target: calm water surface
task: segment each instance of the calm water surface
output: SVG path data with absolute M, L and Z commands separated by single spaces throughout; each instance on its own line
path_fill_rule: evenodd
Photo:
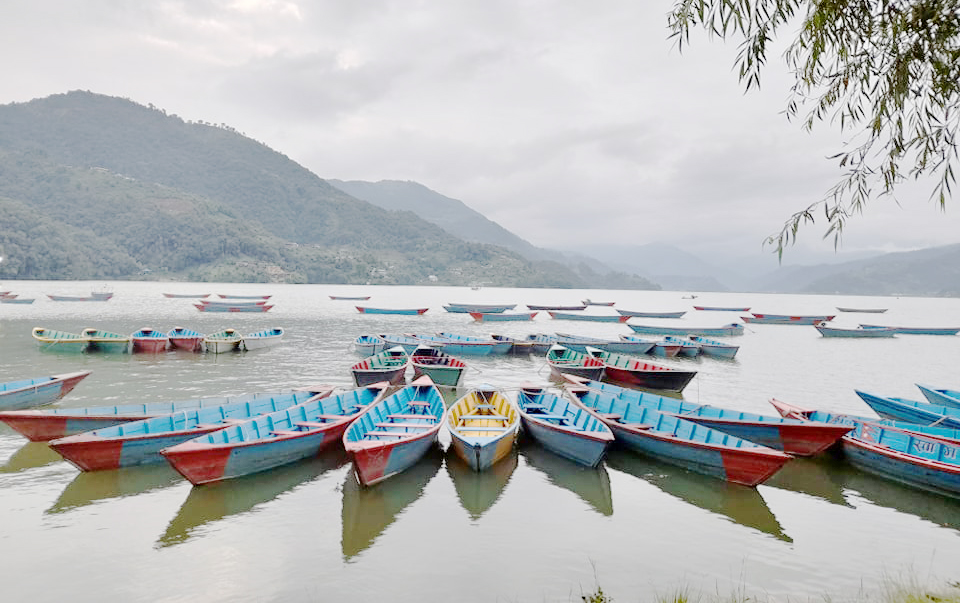
M 779 599 L 850 597 L 879 586 L 885 577 L 907 574 L 921 581 L 957 580 L 960 563 L 960 501 L 909 489 L 856 471 L 831 457 L 792 461 L 768 483 L 752 489 L 697 475 L 615 449 L 598 469 L 583 469 L 524 441 L 514 456 L 479 476 L 439 449 L 412 469 L 373 488 L 360 488 L 342 451 L 229 483 L 194 488 L 166 465 L 81 474 L 43 444 L 32 444 L 0 425 L 0 587 L 3 601 L 314 601 L 335 599 L 409 601 L 576 601 L 599 585 L 619 601 L 647 600 L 685 587 L 711 595 L 746 591 Z M 116 296 L 107 303 L 51 302 L 44 294 L 87 294 L 102 283 L 6 281 L 1 287 L 38 300 L 32 305 L 0 305 L 0 381 L 87 369 L 94 372 L 58 404 L 67 406 L 177 400 L 324 383 L 349 387 L 353 339 L 363 333 L 456 331 L 464 334 L 566 332 L 615 338 L 630 331 L 625 325 L 551 320 L 543 313 L 533 323 L 474 324 L 468 316 L 443 312 L 447 302 L 570 304 L 587 297 L 614 301 L 623 309 L 659 311 L 690 310 L 679 324 L 716 326 L 736 319 L 736 314 L 692 311 L 692 304 L 751 306 L 756 313 L 833 314 L 836 306 L 891 308 L 884 315 L 840 314 L 834 323 L 878 322 L 915 326 L 960 326 L 960 300 L 705 293 L 693 301 L 676 292 L 661 292 L 172 283 L 111 283 Z M 663 359 L 661 364 L 696 369 L 699 375 L 685 390 L 684 399 L 771 414 L 770 396 L 817 408 L 871 414 L 853 388 L 918 399 L 915 382 L 960 389 L 958 337 L 902 336 L 888 340 L 824 340 L 812 327 L 755 325 L 733 341 L 742 346 L 736 361 Z M 156 355 L 76 355 L 39 352 L 29 333 L 34 326 L 77 332 L 89 326 L 126 334 L 147 326 L 166 331 L 178 325 L 209 333 L 229 326 L 246 333 L 279 325 L 287 331 L 283 344 L 271 349 L 217 356 L 172 352 Z M 466 386 L 487 383 L 512 388 L 525 381 L 544 382 L 548 374 L 542 358 L 470 359 Z M 165 299 L 160 293 L 272 294 L 276 307 L 267 314 L 206 314 L 195 310 L 188 299 Z M 371 306 L 432 308 L 422 317 L 360 315 L 350 302 L 328 300 L 328 294 L 372 294 Z

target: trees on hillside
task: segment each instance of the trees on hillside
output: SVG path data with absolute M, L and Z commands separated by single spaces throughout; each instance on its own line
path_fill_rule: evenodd
M 779 233 L 768 238 L 782 257 L 784 246 L 795 241 L 798 230 L 822 211 L 828 225 L 825 237 L 832 236 L 837 245 L 845 223 L 876 195 L 892 195 L 897 185 L 906 179 L 934 178 L 932 197 L 943 207 L 951 194 L 957 151 L 958 102 L 960 98 L 960 7 L 957 0 L 677 0 L 668 19 L 672 34 L 682 49 L 688 43 L 692 29 L 703 28 L 711 35 L 742 40 L 736 62 L 740 80 L 747 90 L 760 86 L 761 73 L 771 42 L 780 35 L 796 35 L 783 56 L 796 78 L 786 110 L 789 119 L 799 119 L 805 129 L 827 119 L 850 135 L 850 146 L 833 156 L 846 171 L 844 177 L 819 201 L 790 216 Z

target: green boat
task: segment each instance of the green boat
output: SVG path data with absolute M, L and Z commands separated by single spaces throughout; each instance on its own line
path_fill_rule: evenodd
M 41 350 L 48 351 L 73 352 L 75 353 L 84 352 L 89 345 L 89 339 L 82 335 L 37 327 L 32 330 L 32 336 L 38 343 Z
M 91 328 L 87 328 L 82 331 L 82 336 L 86 337 L 89 341 L 87 351 L 97 351 L 109 353 L 124 353 L 129 351 L 131 337 L 112 332 Z
M 428 375 L 437 386 L 456 387 L 458 386 L 467 367 L 465 363 L 459 359 L 433 347 L 425 346 L 420 346 L 415 349 L 410 358 L 411 364 L 414 370 L 414 380 L 423 375 Z

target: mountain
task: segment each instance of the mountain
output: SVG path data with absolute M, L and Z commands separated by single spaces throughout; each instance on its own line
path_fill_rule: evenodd
M 337 189 L 282 154 L 223 125 L 187 122 L 152 106 L 144 106 L 125 99 L 76 91 L 27 102 L 0 106 L 0 254 L 6 258 L 0 266 L 0 276 L 8 278 L 133 278 L 145 276 L 202 280 L 262 280 L 396 284 L 435 283 L 461 285 L 480 280 L 490 285 L 541 287 L 588 287 L 591 283 L 575 271 L 552 262 L 532 262 L 503 247 L 465 241 L 407 211 L 387 211 Z

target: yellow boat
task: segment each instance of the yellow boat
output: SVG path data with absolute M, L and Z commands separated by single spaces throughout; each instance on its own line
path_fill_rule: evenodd
M 519 414 L 511 401 L 495 388 L 485 385 L 472 390 L 455 402 L 448 412 L 448 428 L 452 437 L 452 448 L 474 471 L 486 470 L 509 454 L 515 445 L 520 425 Z

